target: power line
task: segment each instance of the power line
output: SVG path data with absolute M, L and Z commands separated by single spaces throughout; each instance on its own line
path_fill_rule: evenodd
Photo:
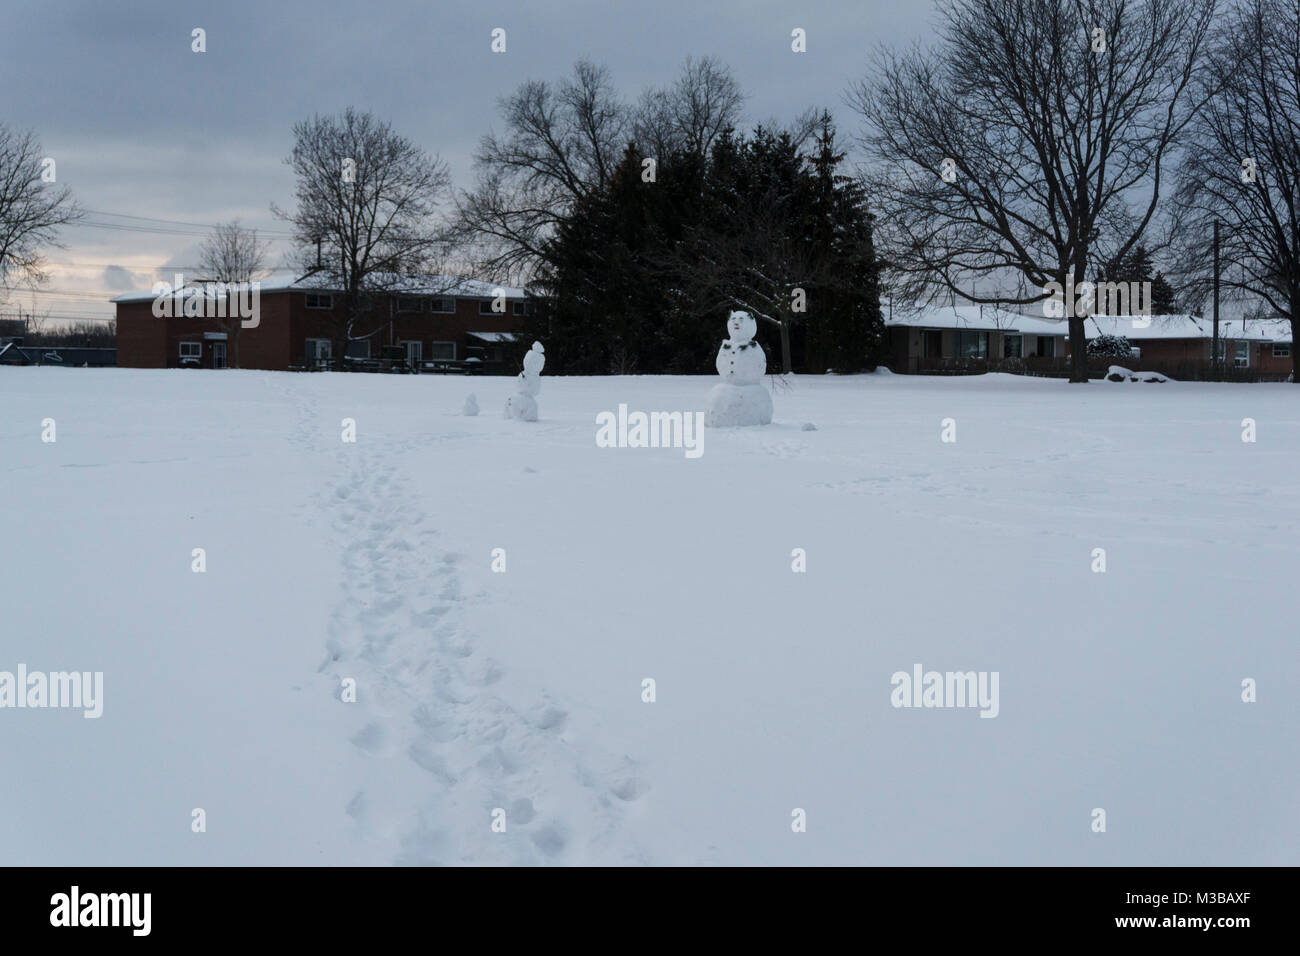
M 150 217 L 94 210 L 85 210 L 89 215 L 133 220 L 148 223 L 160 223 L 172 226 L 188 226 L 202 228 L 205 234 L 216 229 L 219 224 Z M 113 228 L 131 231 L 151 231 L 169 232 L 165 230 L 157 230 L 142 226 L 133 226 L 123 223 L 101 223 L 85 222 L 81 224 L 107 228 Z M 246 227 L 262 235 L 294 239 L 294 233 L 288 231 L 273 229 L 262 229 L 255 227 Z M 186 231 L 177 231 L 173 234 L 194 234 Z
M 102 292 L 94 291 L 72 291 L 41 289 L 27 289 L 23 290 L 17 290 L 12 294 L 16 297 L 29 294 L 35 295 L 52 296 L 62 298 L 86 298 L 104 301 L 106 296 L 110 298 L 116 295 L 131 294 L 131 290 L 120 290 L 116 291 L 106 290 Z

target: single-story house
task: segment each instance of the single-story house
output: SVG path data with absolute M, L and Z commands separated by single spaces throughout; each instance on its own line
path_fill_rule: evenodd
M 896 314 L 886 320 L 890 369 L 896 372 L 954 372 L 995 370 L 1063 374 L 1069 353 L 1067 320 L 1028 315 L 990 306 L 964 305 L 960 306 L 929 306 Z M 1092 316 L 1085 320 L 1085 336 L 1090 342 L 1103 334 L 1124 336 L 1134 348 L 1130 362 L 1175 378 L 1202 379 L 1211 368 L 1213 324 L 1210 318 L 1188 315 L 1159 316 Z M 1226 375 L 1251 378 L 1283 378 L 1292 371 L 1292 334 L 1289 320 L 1220 319 L 1220 353 Z M 1101 375 L 1108 360 L 1089 361 L 1092 373 Z
M 1143 368 L 1155 368 L 1178 377 L 1177 366 L 1192 371 L 1210 367 L 1213 338 L 1213 318 L 1189 315 L 1164 315 L 1160 316 L 1093 316 L 1086 320 L 1085 326 L 1090 340 L 1101 334 L 1124 336 L 1134 348 L 1135 358 Z M 1221 319 L 1219 323 L 1220 357 L 1225 368 L 1242 370 L 1252 369 L 1266 376 L 1287 374 L 1293 369 L 1291 324 L 1285 319 Z
M 400 347 L 410 364 L 488 362 L 494 348 L 500 361 L 504 341 L 493 336 L 518 333 L 533 304 L 523 289 L 498 287 L 482 281 L 436 276 L 420 276 L 385 282 L 385 293 L 373 295 L 373 305 L 353 330 L 346 357 L 356 360 L 378 358 L 385 346 Z M 199 280 L 179 283 L 180 291 L 158 285 L 151 291 L 116 296 L 118 366 L 144 368 L 226 368 L 230 333 L 240 318 L 216 318 L 216 299 L 209 285 Z M 239 328 L 239 365 L 246 369 L 288 370 L 318 368 L 331 363 L 343 310 L 341 295 L 315 271 L 306 274 L 280 273 L 258 281 L 255 301 L 245 292 L 241 304 L 256 302 L 257 315 Z M 235 306 L 222 303 L 222 311 L 235 312 Z
M 909 313 L 898 313 L 885 320 L 890 368 L 896 372 L 950 371 L 962 368 L 1004 366 L 1010 368 L 1052 364 L 1066 355 L 1068 330 L 1066 321 L 1027 315 L 991 306 L 964 305 L 960 306 L 927 306 Z

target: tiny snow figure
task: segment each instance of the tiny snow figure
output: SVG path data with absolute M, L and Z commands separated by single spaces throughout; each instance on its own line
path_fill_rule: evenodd
M 466 399 L 463 406 L 462 414 L 466 416 L 476 416 L 480 413 L 475 393 L 471 393 Z
M 729 339 L 723 342 L 716 358 L 716 367 L 723 381 L 710 391 L 706 402 L 705 425 L 711 427 L 765 425 L 771 423 L 773 411 L 772 399 L 761 379 L 766 370 L 766 358 L 761 347 L 753 338 L 756 332 L 756 322 L 748 312 L 732 311 L 727 324 Z
M 525 421 L 537 421 L 538 413 L 536 398 L 540 391 L 540 376 L 545 360 L 544 349 L 540 342 L 535 341 L 523 360 L 524 369 L 517 378 L 517 394 L 507 399 L 503 417 Z

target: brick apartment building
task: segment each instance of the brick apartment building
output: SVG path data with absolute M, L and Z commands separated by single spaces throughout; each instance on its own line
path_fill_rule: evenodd
M 506 345 L 515 337 L 533 304 L 521 289 L 497 287 L 473 280 L 431 278 L 404 280 L 395 291 L 376 296 L 374 305 L 353 330 L 354 341 L 348 346 L 348 358 L 358 361 L 378 358 L 384 346 L 400 346 L 411 365 L 451 367 L 477 362 L 488 368 L 502 364 Z M 343 314 L 340 296 L 314 275 L 277 274 L 259 282 L 258 325 L 239 329 L 239 367 L 246 369 L 287 370 L 324 368 L 332 362 L 338 323 Z M 140 368 L 227 368 L 230 319 L 155 316 L 156 292 L 131 293 L 115 297 L 118 366 Z M 182 296 L 202 296 L 200 283 L 183 289 Z M 504 302 L 504 312 L 493 309 L 497 302 Z

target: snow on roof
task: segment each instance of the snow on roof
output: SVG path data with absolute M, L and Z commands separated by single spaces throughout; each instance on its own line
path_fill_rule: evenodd
M 512 342 L 516 341 L 518 337 L 515 333 L 507 332 L 476 332 L 472 331 L 465 334 L 487 342 Z
M 495 285 L 489 282 L 455 276 L 402 276 L 376 275 L 375 279 L 388 293 L 413 295 L 455 296 L 465 298 L 494 298 L 500 292 L 508 298 L 523 298 L 526 294 L 523 289 Z M 277 272 L 257 281 L 259 293 L 294 291 L 339 291 L 329 275 L 323 272 L 300 273 L 294 272 Z M 110 299 L 112 303 L 153 301 L 158 293 L 151 291 L 126 293 Z M 187 294 L 198 294 L 203 285 L 201 280 L 183 279 Z M 170 275 L 159 283 L 175 281 Z
M 1100 334 L 1121 335 L 1130 340 L 1175 339 L 1207 339 L 1213 337 L 1213 318 L 1182 314 L 1178 315 L 1131 316 L 1092 316 L 1085 321 L 1086 338 L 1093 339 Z M 1219 323 L 1219 337 L 1226 339 L 1289 343 L 1292 338 L 1290 322 L 1284 319 L 1221 319 Z
M 1068 335 L 1067 320 L 1028 315 L 992 306 L 965 305 L 961 306 L 931 306 L 886 320 L 888 326 L 942 329 L 998 330 L 1033 334 Z M 1093 339 L 1102 334 L 1121 335 L 1131 340 L 1209 338 L 1213 336 L 1213 319 L 1189 315 L 1167 315 L 1163 316 L 1092 316 L 1085 320 L 1086 338 Z M 1292 341 L 1291 325 L 1287 319 L 1246 319 L 1244 335 L 1242 318 L 1220 319 L 1220 337 L 1225 338 L 1287 343 Z
M 1065 335 L 1069 331 L 1065 320 L 1026 315 L 992 306 L 965 305 L 961 306 L 927 306 L 909 315 L 898 315 L 885 321 L 890 326 L 941 329 L 962 329 L 1017 332 L 1047 335 Z

